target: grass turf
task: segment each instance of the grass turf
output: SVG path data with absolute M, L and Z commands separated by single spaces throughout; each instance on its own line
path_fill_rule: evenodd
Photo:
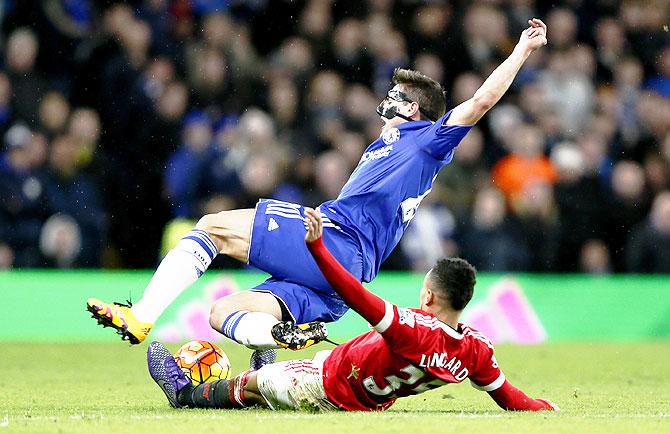
M 536 346 L 499 346 L 496 350 L 498 359 L 509 380 L 532 396 L 550 398 L 562 408 L 561 413 L 507 413 L 499 409 L 486 393 L 477 391 L 466 384 L 446 386 L 424 394 L 399 400 L 387 413 L 351 413 L 339 412 L 319 414 L 262 410 L 172 410 L 148 375 L 145 364 L 146 344 L 134 348 L 118 342 L 69 344 L 43 343 L 3 343 L 3 372 L 0 376 L 0 432 L 79 433 L 104 432 L 112 433 L 205 432 L 240 433 L 375 433 L 423 433 L 427 432 L 482 433 L 589 433 L 670 432 L 670 341 L 641 343 L 565 343 Z M 242 370 L 248 363 L 249 350 L 231 344 L 222 346 L 231 359 L 234 373 Z M 297 353 L 281 352 L 282 357 L 309 357 L 314 351 L 327 348 L 327 344 L 321 344 L 314 350 Z

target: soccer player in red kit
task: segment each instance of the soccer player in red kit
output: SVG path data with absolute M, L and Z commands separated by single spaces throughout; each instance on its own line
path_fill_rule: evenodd
M 312 209 L 306 209 L 307 234 L 305 238 L 310 252 L 327 280 L 347 304 L 370 323 L 374 329 L 328 351 L 321 351 L 311 360 L 298 360 L 269 364 L 256 371 L 248 371 L 230 380 L 220 380 L 194 387 L 178 367 L 171 354 L 159 342 L 153 342 L 148 349 L 149 371 L 174 407 L 200 407 L 237 408 L 260 405 L 276 409 L 331 409 L 372 411 L 388 409 L 397 398 L 417 394 L 450 383 L 459 383 L 468 378 L 475 387 L 487 392 L 501 408 L 508 410 L 558 410 L 554 404 L 544 399 L 533 399 L 509 383 L 497 363 L 492 344 L 480 333 L 458 322 L 460 314 L 471 298 L 475 283 L 475 270 L 467 261 L 456 258 L 440 260 L 426 275 L 420 293 L 420 309 L 400 308 L 367 291 L 330 253 L 322 242 L 322 221 L 319 213 Z

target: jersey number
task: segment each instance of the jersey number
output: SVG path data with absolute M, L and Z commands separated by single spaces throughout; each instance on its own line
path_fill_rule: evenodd
M 403 223 L 409 223 L 413 219 L 420 204 L 423 199 L 430 193 L 432 189 L 428 189 L 427 191 L 418 197 L 405 199 L 401 204 L 402 211 L 403 215 Z
M 412 365 L 409 365 L 399 370 L 408 374 L 410 378 L 403 379 L 393 375 L 386 376 L 385 379 L 388 383 L 385 387 L 381 388 L 377 385 L 373 377 L 369 376 L 362 381 L 367 391 L 375 395 L 382 396 L 386 396 L 391 394 L 396 390 L 401 387 L 402 384 L 413 385 L 423 377 L 425 376 L 425 372 L 422 370 Z M 421 387 L 425 385 L 420 385 L 415 389 L 423 389 L 421 390 L 416 390 L 417 393 L 427 390 Z

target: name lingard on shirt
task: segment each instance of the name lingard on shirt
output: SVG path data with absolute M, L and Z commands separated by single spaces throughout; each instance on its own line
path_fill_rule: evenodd
M 456 380 L 461 381 L 465 379 L 468 376 L 469 372 L 467 368 L 462 366 L 462 362 L 454 356 L 450 358 L 446 352 L 437 353 L 436 352 L 431 355 L 425 354 L 421 354 L 421 359 L 419 363 L 419 367 L 424 368 L 433 368 L 431 367 L 446 369 L 453 375 Z
M 393 145 L 388 145 L 383 147 L 376 150 L 372 151 L 365 152 L 362 156 L 360 161 L 361 163 L 378 159 L 389 156 L 391 151 L 393 150 Z

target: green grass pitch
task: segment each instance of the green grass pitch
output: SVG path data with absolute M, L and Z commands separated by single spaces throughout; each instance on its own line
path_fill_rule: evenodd
M 562 408 L 561 413 L 511 413 L 500 410 L 487 395 L 465 384 L 448 386 L 414 397 L 402 399 L 386 413 L 351 413 L 339 412 L 316 414 L 262 410 L 172 410 L 148 375 L 145 364 L 146 344 L 134 347 L 119 342 L 99 343 L 2 343 L 2 374 L 0 378 L 0 433 L 166 433 L 292 433 L 403 433 L 571 433 L 670 433 L 670 341 L 643 343 L 565 343 L 536 346 L 499 346 L 496 350 L 499 362 L 510 381 L 533 396 L 550 398 Z M 231 359 L 234 373 L 242 370 L 248 362 L 249 350 L 226 343 L 223 347 Z M 296 353 L 282 352 L 281 357 L 308 357 L 316 350 L 328 348 L 321 343 L 315 350 Z

